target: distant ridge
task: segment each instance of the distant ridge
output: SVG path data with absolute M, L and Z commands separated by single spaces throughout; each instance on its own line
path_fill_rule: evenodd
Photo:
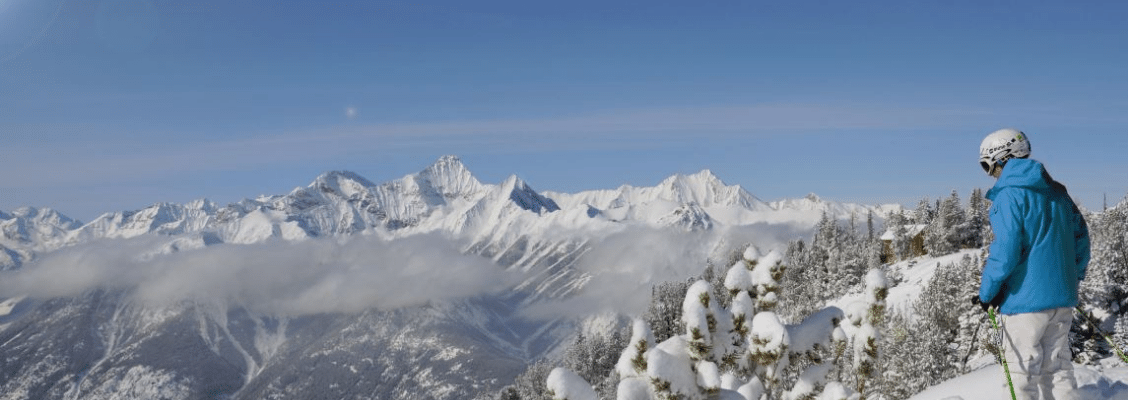
M 766 222 L 811 224 L 824 212 L 838 218 L 874 212 L 879 218 L 900 205 L 873 206 L 830 202 L 812 194 L 803 198 L 764 202 L 739 185 L 727 185 L 708 169 L 689 175 L 675 174 L 651 187 L 622 186 L 612 190 L 597 190 L 574 193 L 539 192 L 515 175 L 496 185 L 481 183 L 456 155 L 446 155 L 419 172 L 378 185 L 351 171 L 332 171 L 319 175 L 308 186 L 296 188 L 286 195 L 265 196 L 220 206 L 204 198 L 184 204 L 160 203 L 138 210 L 106 213 L 84 224 L 49 209 L 21 208 L 10 213 L 0 212 L 1 246 L 42 252 L 102 238 L 129 238 L 149 234 L 174 235 L 207 233 L 218 242 L 252 243 L 274 238 L 293 239 L 342 235 L 373 230 L 396 236 L 439 231 L 457 235 L 513 236 L 505 231 L 519 228 L 524 235 L 555 228 L 603 230 L 608 223 L 701 230 Z

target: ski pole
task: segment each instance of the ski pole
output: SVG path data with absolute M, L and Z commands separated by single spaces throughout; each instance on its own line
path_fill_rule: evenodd
M 1017 400 L 1008 364 L 1005 357 L 1005 345 L 1000 342 L 999 354 L 1006 378 L 1012 400 Z M 996 319 L 994 308 L 988 308 L 988 317 L 997 334 L 1001 334 L 1001 330 Z
M 1108 343 L 1112 346 L 1117 355 L 1126 363 L 1128 363 L 1128 358 L 1116 342 L 1115 343 L 1107 333 L 1096 324 L 1091 314 L 1087 314 L 1080 305 L 1077 305 L 1075 310 L 1079 312 L 1093 329 L 1097 333 Z

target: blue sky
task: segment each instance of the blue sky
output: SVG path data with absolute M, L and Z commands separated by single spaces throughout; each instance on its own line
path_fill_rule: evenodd
M 972 1 L 791 1 L 642 2 L 638 1 L 479 1 L 73 0 L 0 0 L 0 211 L 27 205 L 53 208 L 86 221 L 103 212 L 138 209 L 157 202 L 185 202 L 202 196 L 224 204 L 260 194 L 282 194 L 328 170 L 352 170 L 378 183 L 420 170 L 443 154 L 458 154 L 482 182 L 495 183 L 514 173 L 539 190 L 568 191 L 654 185 L 668 175 L 710 169 L 729 184 L 740 184 L 765 201 L 814 193 L 836 201 L 915 204 L 923 196 L 934 198 L 993 184 L 976 163 L 978 143 L 990 131 L 1011 125 L 1029 133 L 1036 157 L 1089 208 L 1099 208 L 1105 193 L 1113 203 L 1128 194 L 1128 36 L 1128 5 L 1122 2 Z

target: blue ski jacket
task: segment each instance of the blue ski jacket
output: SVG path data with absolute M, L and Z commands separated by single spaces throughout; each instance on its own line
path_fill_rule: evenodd
M 985 195 L 992 203 L 989 217 L 995 237 L 982 276 L 979 297 L 985 303 L 995 300 L 1002 314 L 1027 313 L 1062 307 L 1073 307 L 1077 305 L 1079 283 L 1084 277 L 1090 257 L 1090 244 L 1087 226 L 1079 210 L 1069 196 L 1065 187 L 1051 178 L 1040 162 L 1028 159 L 1013 159 L 1008 161 L 995 185 Z M 1001 295 L 1001 304 L 995 297 Z

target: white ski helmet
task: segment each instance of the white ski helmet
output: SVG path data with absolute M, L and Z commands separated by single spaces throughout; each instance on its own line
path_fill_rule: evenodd
M 1030 142 L 1024 133 L 1018 130 L 1010 128 L 1004 128 L 991 133 L 982 142 L 980 148 L 980 166 L 990 175 L 995 175 L 998 169 L 1002 168 L 1010 158 L 1026 158 L 1030 156 L 1031 150 Z

